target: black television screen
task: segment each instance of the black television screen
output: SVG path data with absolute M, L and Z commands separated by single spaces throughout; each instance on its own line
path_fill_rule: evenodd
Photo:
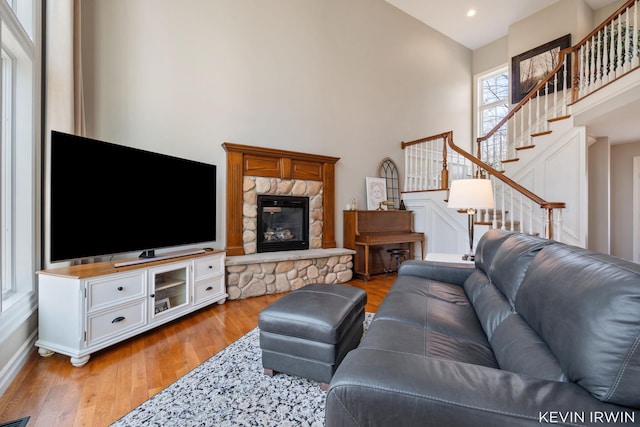
M 50 193 L 50 260 L 53 262 L 117 254 L 134 251 L 145 251 L 214 241 L 216 236 L 216 166 L 64 133 L 52 131 L 51 140 Z

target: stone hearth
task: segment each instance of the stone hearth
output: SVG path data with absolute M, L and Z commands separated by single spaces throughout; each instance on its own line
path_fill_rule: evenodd
M 230 299 L 238 299 L 268 294 L 292 291 L 310 283 L 343 283 L 352 279 L 352 259 L 355 252 L 349 249 L 336 248 L 332 249 L 317 249 L 264 253 L 240 256 L 226 257 L 227 292 Z

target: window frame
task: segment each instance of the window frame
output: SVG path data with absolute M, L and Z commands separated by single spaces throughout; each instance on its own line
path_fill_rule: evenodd
M 504 105 L 506 106 L 506 110 L 505 117 L 511 108 L 510 99 L 510 91 L 511 77 L 508 64 L 505 63 L 486 71 L 475 75 L 474 108 L 474 126 L 475 140 L 484 136 L 483 125 L 483 113 L 488 110 Z M 504 98 L 483 105 L 483 85 L 485 81 L 494 77 L 502 74 L 506 75 L 507 79 L 505 94 Z M 501 169 L 501 165 L 492 164 L 493 162 L 488 163 L 495 168 Z M 478 146 L 475 146 L 473 155 L 477 154 Z
M 42 72 L 41 41 L 42 4 L 34 0 L 17 2 L 0 1 L 0 44 L 3 60 L 0 69 L 0 181 L 0 272 L 0 342 L 4 341 L 37 307 L 37 285 L 34 273 L 41 264 L 40 238 L 41 150 L 42 107 L 41 82 Z M 21 20 L 27 21 L 23 27 Z

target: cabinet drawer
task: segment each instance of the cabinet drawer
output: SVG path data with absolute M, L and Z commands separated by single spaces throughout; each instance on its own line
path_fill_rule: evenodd
M 196 283 L 194 291 L 194 306 L 208 300 L 219 296 L 225 293 L 224 281 L 224 277 L 225 276 L 221 275 L 218 277 Z
M 94 279 L 87 281 L 87 293 L 88 303 L 87 310 L 90 312 L 103 308 L 107 308 L 115 304 L 136 298 L 146 296 L 146 275 L 144 271 L 137 271 L 129 273 L 123 273 L 119 275 Z
M 87 345 L 90 346 L 107 339 L 122 336 L 127 332 L 146 325 L 146 314 L 147 300 L 141 300 L 130 303 L 124 304 L 106 311 L 95 314 L 87 317 Z
M 216 256 L 213 256 L 199 259 L 195 261 L 195 281 L 205 277 L 222 273 L 224 270 L 224 258 L 221 254 Z

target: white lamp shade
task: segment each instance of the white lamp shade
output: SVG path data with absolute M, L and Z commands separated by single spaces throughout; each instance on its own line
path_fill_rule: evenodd
M 448 208 L 467 209 L 491 209 L 495 207 L 491 181 L 487 179 L 462 179 L 452 181 L 449 194 L 448 203 Z

